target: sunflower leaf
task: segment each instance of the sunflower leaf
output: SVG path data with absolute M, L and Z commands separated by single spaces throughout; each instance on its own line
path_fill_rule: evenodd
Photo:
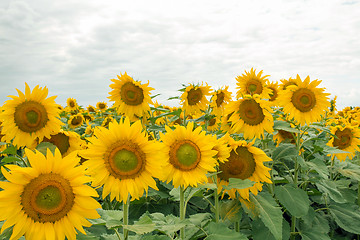
M 229 184 L 227 185 L 223 185 L 223 188 L 227 190 L 230 190 L 234 188 L 237 189 L 245 189 L 251 187 L 256 183 L 248 179 L 244 179 L 244 180 L 236 178 L 229 178 Z
M 8 146 L 5 150 L 0 153 L 2 154 L 7 154 L 16 155 L 17 151 L 17 148 L 15 146 L 11 145 L 12 146 Z
M 340 227 L 346 231 L 356 234 L 360 234 L 360 211 L 359 206 L 352 204 L 347 203 L 343 204 L 334 203 L 330 205 L 329 210 L 335 221 Z
M 36 149 L 44 155 L 46 156 L 47 152 L 47 148 L 48 149 L 54 154 L 55 150 L 57 147 L 53 144 L 49 142 L 41 142 L 41 143 L 37 145 Z
M 278 199 L 283 206 L 294 216 L 298 218 L 306 215 L 309 209 L 310 203 L 307 193 L 303 190 L 299 188 L 295 188 L 292 184 L 287 184 L 283 186 L 277 186 L 275 189 L 275 194 Z
M 218 223 L 212 222 L 207 226 L 206 230 L 208 235 L 207 236 L 205 239 L 206 240 L 216 240 L 220 239 L 225 240 L 247 240 L 248 238 L 243 234 L 230 229 L 223 223 Z

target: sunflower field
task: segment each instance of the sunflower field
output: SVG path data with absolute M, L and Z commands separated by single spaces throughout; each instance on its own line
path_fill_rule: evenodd
M 360 148 L 360 107 L 347 107 L 341 110 L 336 110 L 336 97 L 331 99 L 319 80 L 302 79 L 298 76 L 272 83 L 263 72 L 252 69 L 236 77 L 236 92 L 233 96 L 227 85 L 215 90 L 206 83 L 184 85 L 177 96 L 171 98 L 179 101 L 179 106 L 171 107 L 155 100 L 157 95 L 149 84 L 136 81 L 125 72 L 109 82 L 109 106 L 105 100 L 86 107 L 78 104 L 76 98 L 68 97 L 66 107 L 55 103 L 56 96 L 48 96 L 47 86 L 37 86 L 32 89 L 25 82 L 25 91 L 16 90 L 0 108 L 0 239 L 25 239 L 152 240 L 195 240 L 199 239 L 214 240 L 327 240 L 360 239 Z

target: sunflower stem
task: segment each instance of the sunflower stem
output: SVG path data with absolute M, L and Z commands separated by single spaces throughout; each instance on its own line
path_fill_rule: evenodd
M 131 195 L 128 195 L 126 203 L 124 201 L 123 204 L 123 221 L 124 225 L 128 225 L 129 215 L 130 196 Z M 127 240 L 128 238 L 128 230 L 124 228 L 123 230 L 124 240 Z
M 240 223 L 241 222 L 237 221 L 235 223 L 235 230 L 236 232 L 240 232 Z
M 220 216 L 219 198 L 217 187 L 214 191 L 214 200 L 215 204 L 214 209 L 215 207 L 215 222 L 218 223 L 220 218 L 219 216 Z M 214 175 L 213 178 L 213 182 L 216 183 L 217 183 L 217 175 Z
M 183 186 L 180 186 L 180 219 L 182 222 L 185 218 L 185 210 L 186 212 L 185 205 L 184 190 Z M 180 230 L 180 239 L 184 240 L 185 238 L 185 227 L 182 227 Z

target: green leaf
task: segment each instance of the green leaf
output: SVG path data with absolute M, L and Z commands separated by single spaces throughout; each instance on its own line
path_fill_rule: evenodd
M 21 161 L 21 159 L 17 157 L 9 156 L 11 157 L 5 157 L 2 159 L 0 160 L 4 163 L 11 163 Z
M 294 144 L 286 143 L 281 143 L 279 147 L 276 148 L 273 152 L 273 153 L 272 157 L 274 161 L 279 160 L 283 158 L 292 158 L 298 156 L 298 152 L 295 145 Z
M 227 190 L 230 190 L 234 188 L 239 189 L 243 189 L 251 187 L 256 183 L 248 179 L 242 180 L 243 179 L 233 178 L 229 178 L 229 183 L 226 187 L 226 185 L 223 185 L 223 188 Z
M 242 214 L 242 209 L 240 201 L 238 199 L 235 199 L 227 201 L 222 201 L 220 205 L 220 215 L 221 219 L 226 220 L 226 219 L 230 221 L 231 222 L 236 222 L 241 220 Z
M 329 210 L 335 221 L 340 227 L 346 231 L 356 234 L 360 234 L 360 213 L 359 206 L 352 204 L 347 203 L 345 204 L 340 204 L 334 203 L 330 205 Z
M 294 216 L 298 218 L 306 215 L 309 209 L 310 203 L 307 193 L 303 190 L 299 188 L 295 188 L 293 185 L 289 184 L 282 186 L 277 186 L 275 189 L 275 194 L 278 199 L 283 206 L 290 212 L 292 216 Z
M 219 223 L 211 222 L 206 228 L 208 236 L 203 240 L 220 240 L 218 239 L 225 240 L 246 240 L 248 239 L 244 234 L 231 230 L 223 223 Z
M 274 130 L 283 130 L 288 132 L 299 133 L 301 132 L 295 128 L 291 127 L 290 123 L 283 121 L 275 120 L 274 123 Z
M 109 229 L 118 227 L 122 225 L 124 223 L 122 222 L 123 216 L 123 211 L 115 210 L 109 210 L 97 209 L 98 212 L 101 217 L 106 223 L 106 227 L 109 228 Z M 99 221 L 99 224 L 101 224 L 101 221 Z
M 320 191 L 326 194 L 333 200 L 338 203 L 345 203 L 346 201 L 346 200 L 339 190 L 337 185 L 336 182 L 335 182 L 328 180 L 321 180 L 321 181 L 316 183 L 316 185 Z
M 123 225 L 123 228 L 136 233 L 138 234 L 142 234 L 151 232 L 155 230 L 156 229 L 155 224 L 148 215 L 143 215 L 139 220 L 132 225 Z
M 326 145 L 324 147 L 324 154 L 332 154 L 345 153 L 349 153 L 349 152 L 341 150 L 337 148 Z
M 208 222 L 212 220 L 212 215 L 209 213 L 200 213 L 196 214 L 189 216 L 188 220 L 193 224 L 196 226 L 200 227 L 204 227 Z
M 269 229 L 265 227 L 264 223 L 258 219 L 252 222 L 252 232 L 253 240 L 275 240 L 275 239 L 273 235 L 269 230 Z M 284 240 L 288 240 L 290 236 L 290 226 L 288 222 L 284 219 L 283 219 L 282 238 Z
M 250 194 L 250 202 L 253 202 L 258 210 L 259 211 L 259 215 L 261 219 L 265 225 L 271 232 L 275 238 L 277 240 L 282 240 L 282 220 L 283 218 L 281 209 L 273 198 L 269 193 L 265 192 L 261 192 L 256 196 L 252 196 L 254 195 Z
M 47 148 L 48 149 L 54 154 L 55 150 L 57 147 L 53 144 L 49 142 L 42 142 L 38 145 L 37 145 L 36 149 L 44 155 L 46 156 L 47 152 Z
M 5 149 L 5 150 L 0 153 L 4 154 L 8 154 L 15 155 L 17 154 L 17 148 L 15 146 L 11 145 L 9 146 Z
M 320 230 L 316 228 L 306 228 L 302 230 L 301 229 L 300 234 L 303 240 L 331 240 L 331 239 L 328 234 L 323 232 Z
M 311 170 L 314 170 L 319 173 L 319 175 L 323 178 L 328 178 L 329 174 L 329 171 L 325 163 L 321 159 L 315 158 L 308 162 L 306 162 L 306 163 Z

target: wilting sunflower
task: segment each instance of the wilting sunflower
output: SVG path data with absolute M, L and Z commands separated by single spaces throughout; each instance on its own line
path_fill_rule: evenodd
M 79 114 L 76 114 L 70 117 L 68 121 L 68 124 L 70 128 L 76 128 L 81 126 L 84 122 L 84 118 L 82 114 L 78 113 Z
M 181 95 L 181 99 L 180 104 L 181 104 L 184 111 L 185 111 L 186 115 L 201 114 L 201 111 L 204 111 L 207 107 L 209 103 L 209 102 L 206 97 L 210 95 L 210 93 L 211 89 L 206 82 L 206 86 L 200 85 L 202 86 L 199 86 L 191 84 L 185 89 L 183 94 Z
M 78 105 L 76 99 L 72 98 L 68 98 L 67 101 L 67 107 L 69 111 L 73 111 L 78 109 L 79 106 Z
M 128 76 L 126 72 L 123 75 L 120 73 L 121 76 L 117 75 L 118 79 L 110 79 L 114 83 L 109 86 L 113 89 L 110 93 L 109 91 L 110 96 L 108 97 L 111 101 L 115 101 L 114 106 L 117 107 L 118 112 L 130 118 L 130 120 L 135 121 L 137 118 L 134 116 L 141 117 L 147 112 L 151 110 L 149 104 L 153 104 L 150 95 L 150 91 L 155 89 L 148 87 L 149 83 L 143 84 L 139 81 L 134 81 L 132 77 Z
M 142 129 L 141 121 L 137 121 L 131 125 L 129 119 L 125 117 L 125 121 L 119 123 L 115 121 L 109 124 L 109 129 L 102 127 L 95 128 L 93 136 L 89 138 L 88 148 L 79 153 L 84 159 L 89 159 L 82 164 L 89 168 L 90 175 L 94 178 L 91 186 L 103 186 L 102 198 L 110 194 L 111 201 L 115 198 L 119 201 L 127 202 L 128 194 L 134 199 L 139 199 L 143 194 L 145 189 L 146 194 L 149 187 L 158 190 L 156 183 L 153 177 L 162 177 L 162 167 L 164 160 L 164 154 L 161 150 L 161 143 L 148 140 L 148 137 Z
M 271 93 L 271 90 L 266 87 L 266 82 L 269 80 L 266 78 L 270 76 L 268 75 L 261 76 L 263 71 L 259 71 L 258 75 L 252 67 L 249 73 L 245 69 L 245 74 L 236 77 L 237 83 L 235 83 L 239 86 L 236 88 L 240 90 L 237 91 L 237 99 L 241 98 L 245 95 L 252 95 L 257 94 L 261 96 L 261 98 L 265 98 L 268 99 L 270 98 L 269 94 Z
M 273 133 L 273 123 L 272 110 L 269 101 L 262 100 L 259 95 L 255 94 L 254 96 L 247 95 L 242 99 L 230 103 L 227 108 L 227 112 L 234 112 L 229 119 L 230 122 L 232 122 L 232 127 L 234 132 L 242 133 L 244 134 L 244 138 L 248 139 L 255 138 L 253 137 L 259 138 L 264 135 L 264 130 L 269 133 Z
M 105 102 L 99 102 L 96 104 L 96 108 L 102 112 L 105 112 L 106 111 L 108 107 L 107 108 L 107 103 Z
M 82 149 L 81 145 L 84 144 L 80 137 L 76 132 L 60 130 L 61 131 L 56 134 L 51 134 L 51 137 L 49 138 L 44 137 L 43 141 L 41 142 L 49 142 L 55 145 L 60 151 L 63 157 L 67 156 L 69 154 L 74 151 L 78 152 L 81 148 Z
M 291 85 L 286 88 L 286 90 L 281 91 L 279 95 L 279 105 L 283 107 L 283 112 L 288 115 L 303 126 L 306 122 L 308 124 L 319 121 L 321 119 L 321 115 L 325 113 L 329 106 L 328 95 L 331 95 L 328 93 L 324 93 L 324 88 L 316 88 L 321 82 L 321 80 L 314 80 L 310 82 L 310 77 L 306 77 L 302 82 L 298 74 L 297 76 L 297 85 Z
M 207 182 L 206 174 L 210 171 L 216 171 L 215 168 L 217 161 L 214 157 L 218 151 L 213 150 L 215 143 L 210 135 L 205 135 L 200 126 L 193 130 L 194 126 L 194 122 L 189 122 L 187 127 L 181 126 L 176 126 L 175 130 L 171 130 L 168 126 L 165 126 L 166 134 L 160 133 L 160 137 L 164 144 L 164 151 L 166 155 L 166 163 L 163 168 L 164 176 L 163 180 L 169 183 L 171 180 L 175 188 L 182 186 L 185 188 L 190 185 L 195 187 L 199 184 Z
M 331 138 L 327 145 L 338 148 L 339 149 L 348 152 L 346 153 L 338 153 L 331 156 L 333 160 L 335 155 L 340 161 L 345 161 L 346 157 L 350 157 L 348 158 L 351 159 L 355 156 L 355 152 L 360 150 L 359 146 L 360 144 L 360 132 L 359 128 L 350 126 L 349 124 L 345 126 L 337 126 L 331 127 L 331 132 L 333 136 Z
M 15 96 L 10 96 L 12 99 L 5 102 L 2 108 L 3 112 L 0 113 L 0 119 L 3 120 L 1 133 L 3 136 L 2 141 L 9 142 L 13 139 L 13 144 L 19 146 L 25 146 L 29 147 L 33 146 L 34 141 L 37 137 L 40 141 L 45 137 L 50 137 L 51 133 L 59 131 L 62 123 L 59 119 L 59 110 L 57 105 L 54 100 L 56 96 L 46 98 L 48 94 L 48 90 L 46 87 L 42 88 L 36 86 L 31 93 L 31 91 L 27 83 L 25 83 L 25 94 L 18 90 L 19 97 Z
M 269 172 L 270 168 L 264 166 L 263 162 L 272 161 L 261 149 L 252 146 L 252 144 L 242 140 L 238 141 L 233 140 L 228 142 L 231 148 L 230 156 L 227 161 L 220 163 L 219 167 L 219 171 L 222 171 L 218 175 L 218 193 L 220 194 L 222 190 L 222 185 L 229 185 L 229 178 L 236 178 L 244 180 L 248 179 L 256 183 L 251 188 L 240 189 L 224 190 L 223 194 L 228 193 L 231 198 L 236 198 L 236 192 L 238 192 L 243 199 L 249 200 L 249 190 L 255 195 L 262 190 L 262 182 L 272 183 L 270 179 L 270 174 Z
M 231 92 L 228 91 L 229 86 L 225 86 L 225 88 L 223 89 L 221 88 L 215 91 L 211 94 L 211 99 L 210 106 L 212 109 L 212 114 L 219 116 L 220 116 L 223 114 L 224 110 L 224 106 L 230 102 L 231 100 Z
M 278 106 L 278 101 L 279 87 L 277 82 L 268 82 L 267 87 L 268 88 L 273 91 L 268 95 L 270 96 L 269 100 L 272 104 L 272 106 Z
M 1 170 L 8 182 L 0 182 L 0 188 L 3 189 L 0 193 L 0 221 L 6 220 L 3 225 L 1 231 L 13 226 L 12 235 L 10 239 L 17 239 L 24 235 L 26 239 L 34 240 L 41 239 L 76 239 L 77 230 L 85 234 L 83 226 L 88 227 L 92 225 L 86 219 L 95 219 L 100 217 L 96 210 L 102 206 L 93 198 L 99 196 L 93 188 L 85 184 L 92 180 L 85 175 L 85 167 L 78 165 L 79 159 L 74 152 L 63 159 L 60 152 L 57 148 L 54 155 L 48 150 L 46 158 L 41 152 L 25 149 L 25 152 L 31 166 L 24 168 L 14 165 L 8 165 L 4 166 L 11 171 L 7 171 L 3 166 Z

